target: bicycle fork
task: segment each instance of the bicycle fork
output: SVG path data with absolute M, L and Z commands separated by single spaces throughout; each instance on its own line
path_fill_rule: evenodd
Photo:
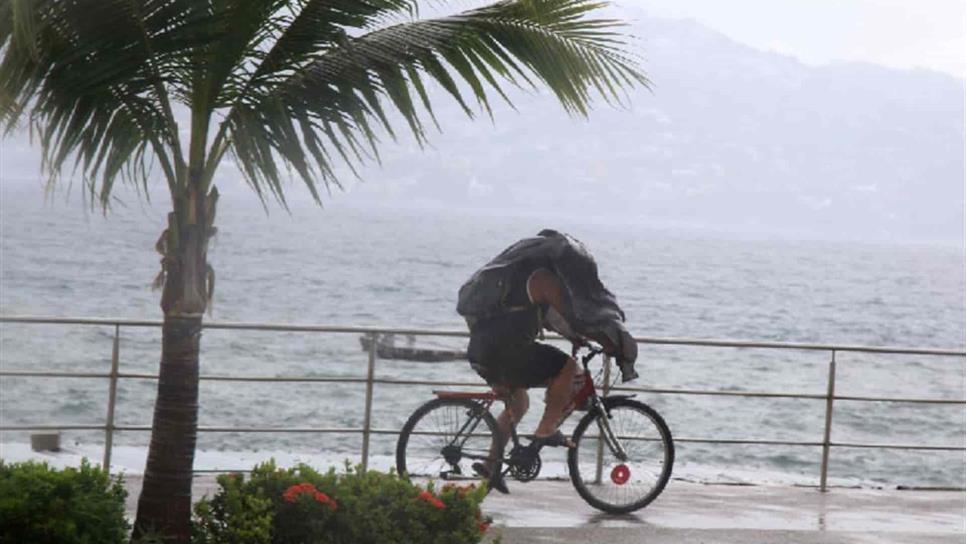
M 610 415 L 606 407 L 602 401 L 599 399 L 596 407 L 597 413 L 596 423 L 604 442 L 619 461 L 624 462 L 628 461 L 628 456 L 619 439 L 614 433 L 610 424 Z

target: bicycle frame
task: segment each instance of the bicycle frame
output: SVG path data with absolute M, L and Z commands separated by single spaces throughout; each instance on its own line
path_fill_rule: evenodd
M 600 396 L 594 386 L 588 398 L 590 405 L 587 411 L 596 411 L 598 415 L 596 421 L 607 446 L 620 461 L 627 461 L 627 454 L 617 437 L 610 428 L 609 421 L 610 416 L 604 401 L 605 397 Z M 452 441 L 446 447 L 455 447 L 461 450 L 482 420 L 484 412 L 489 412 L 494 402 L 498 399 L 503 401 L 506 406 L 507 399 L 500 396 L 494 391 L 492 396 L 472 399 L 480 405 L 481 410 L 468 419 L 454 436 Z M 589 364 L 592 359 L 602 353 L 602 349 L 590 347 L 589 352 L 581 357 L 581 362 L 585 372 L 589 372 Z M 511 421 L 509 439 L 504 444 L 504 452 L 507 445 L 511 443 L 515 449 L 520 446 L 520 438 L 516 428 L 516 423 Z M 489 455 L 485 456 L 470 454 L 461 454 L 470 459 L 475 459 L 483 461 L 493 461 Z M 504 455 L 503 461 L 506 466 L 503 470 L 504 474 L 512 469 L 510 462 L 511 458 Z

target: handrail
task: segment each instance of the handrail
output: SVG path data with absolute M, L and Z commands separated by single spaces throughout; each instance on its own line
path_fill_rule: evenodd
M 675 442 L 687 443 L 775 445 L 823 448 L 819 488 L 827 490 L 828 461 L 832 448 L 862 448 L 937 451 L 966 451 L 966 445 L 880 444 L 840 442 L 831 440 L 832 418 L 835 401 L 877 402 L 966 405 L 966 399 L 912 398 L 842 395 L 835 393 L 836 353 L 841 352 L 966 357 L 966 350 L 956 349 L 897 347 L 682 338 L 635 337 L 640 344 L 706 347 L 823 351 L 831 353 L 826 393 L 711 390 L 631 387 L 610 384 L 610 361 L 606 357 L 604 391 L 635 392 L 669 395 L 733 396 L 755 398 L 789 398 L 826 401 L 824 435 L 821 441 L 799 441 L 732 438 L 676 437 Z M 0 425 L 0 431 L 49 430 L 100 430 L 105 432 L 104 468 L 109 469 L 114 432 L 150 432 L 151 426 L 115 424 L 116 391 L 118 379 L 159 379 L 157 374 L 121 372 L 119 368 L 120 332 L 122 327 L 161 328 L 163 321 L 137 319 L 0 315 L 0 323 L 109 326 L 114 329 L 110 373 L 31 370 L 0 370 L 0 377 L 109 379 L 108 410 L 105 424 L 74 424 Z M 368 464 L 370 435 L 395 435 L 399 430 L 371 428 L 371 420 L 374 385 L 480 386 L 480 382 L 465 382 L 375 378 L 376 342 L 372 342 L 368 354 L 369 363 L 365 377 L 308 376 L 247 376 L 203 375 L 198 378 L 203 381 L 258 382 L 352 383 L 366 385 L 363 428 L 327 427 L 323 428 L 241 427 L 215 426 L 199 427 L 198 432 L 313 433 L 363 434 L 362 459 L 363 468 Z M 207 329 L 375 335 L 384 334 L 447 337 L 468 337 L 465 330 L 439 330 L 364 326 L 221 322 L 207 322 L 202 326 Z M 562 339 L 555 335 L 548 335 L 553 339 Z
M 966 357 L 966 349 L 876 346 L 781 342 L 745 340 L 703 339 L 680 337 L 643 337 L 634 337 L 635 341 L 642 344 L 742 348 L 783 349 L 819 351 L 840 351 L 897 354 L 913 354 Z M 402 328 L 370 326 L 326 325 L 309 325 L 245 322 L 203 322 L 203 328 L 220 330 L 253 330 L 277 332 L 306 332 L 409 335 L 449 337 L 469 337 L 466 330 L 442 329 Z M 161 327 L 164 321 L 137 319 L 113 318 L 15 316 L 0 316 L 0 323 L 94 325 L 132 327 Z M 548 338 L 560 340 L 560 335 L 548 334 Z

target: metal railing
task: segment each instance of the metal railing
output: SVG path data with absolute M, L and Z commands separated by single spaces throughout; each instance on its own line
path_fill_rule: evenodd
M 939 451 L 966 451 L 966 445 L 891 444 L 831 441 L 835 401 L 881 402 L 950 405 L 966 405 L 966 399 L 913 398 L 837 395 L 835 390 L 836 370 L 836 354 L 844 352 L 962 357 L 966 363 L 966 350 L 747 341 L 640 337 L 635 339 L 639 344 L 727 348 L 746 348 L 827 352 L 830 356 L 825 394 L 651 388 L 618 386 L 610 383 L 610 360 L 605 358 L 603 390 L 671 395 L 691 395 L 822 400 L 825 404 L 824 433 L 821 441 L 802 441 L 747 439 L 720 439 L 705 437 L 675 437 L 674 442 L 743 445 L 773 445 L 822 447 L 819 489 L 827 491 L 829 457 L 833 447 Z M 286 377 L 201 375 L 199 380 L 207 381 L 318 383 L 356 383 L 365 385 L 364 423 L 362 428 L 225 427 L 221 426 L 198 427 L 199 432 L 316 433 L 362 434 L 361 464 L 364 470 L 368 462 L 371 435 L 399 435 L 399 430 L 372 428 L 373 389 L 375 384 L 447 386 L 480 386 L 480 382 L 456 382 L 375 378 L 377 355 L 377 336 L 386 334 L 439 337 L 468 337 L 466 331 L 368 327 L 217 322 L 204 323 L 204 329 L 371 335 L 373 341 L 369 343 L 366 378 L 328 377 Z M 118 379 L 158 379 L 157 374 L 125 373 L 120 371 L 120 328 L 161 328 L 161 320 L 0 316 L 0 323 L 55 325 L 112 326 L 114 330 L 110 373 L 94 373 L 39 371 L 8 371 L 0 368 L 0 377 L 69 378 L 109 379 L 107 418 L 104 425 L 0 425 L 0 431 L 65 430 L 101 430 L 105 433 L 103 465 L 106 470 L 110 468 L 114 434 L 118 431 L 151 431 L 151 426 L 115 425 L 115 413 Z

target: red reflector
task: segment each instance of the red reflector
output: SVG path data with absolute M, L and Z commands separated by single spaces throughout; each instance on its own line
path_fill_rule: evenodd
M 614 467 L 611 473 L 611 479 L 615 484 L 619 485 L 623 485 L 629 480 L 630 476 L 630 470 L 625 464 L 621 464 Z

